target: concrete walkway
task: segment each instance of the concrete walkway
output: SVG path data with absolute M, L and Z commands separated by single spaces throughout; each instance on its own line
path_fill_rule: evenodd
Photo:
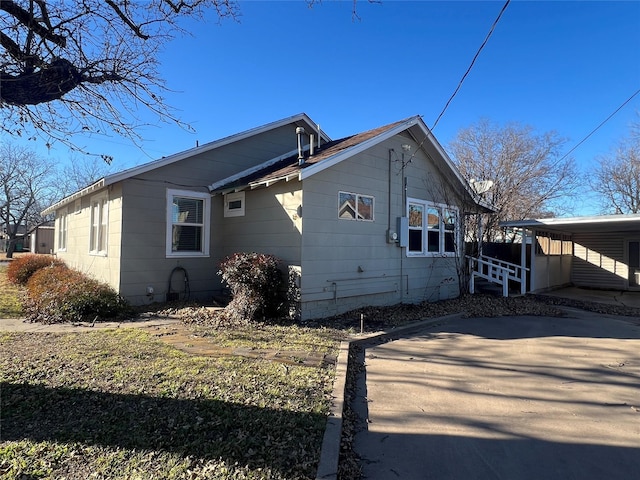
M 465 319 L 453 318 L 438 326 L 426 327 L 391 341 L 387 339 L 365 348 L 362 353 L 365 367 L 358 380 L 358 392 L 354 406 L 361 420 L 360 430 L 355 439 L 354 450 L 361 456 L 364 478 L 371 479 L 563 479 L 638 479 L 640 465 L 640 321 L 570 310 L 570 318 L 510 317 Z
M 635 308 L 640 308 L 640 291 L 625 291 L 607 290 L 589 289 L 577 287 L 568 287 L 546 292 L 541 295 L 579 301 L 586 302 L 592 302 L 610 305 L 614 305 Z

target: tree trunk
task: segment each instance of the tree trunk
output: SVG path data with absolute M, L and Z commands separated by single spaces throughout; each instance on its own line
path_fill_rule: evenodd
M 16 240 L 15 238 L 10 238 L 8 242 L 6 256 L 6 258 L 13 258 L 13 254 L 15 250 Z

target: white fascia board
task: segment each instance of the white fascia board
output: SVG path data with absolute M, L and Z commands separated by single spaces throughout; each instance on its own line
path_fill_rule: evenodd
M 103 178 L 91 185 L 71 195 L 66 197 L 52 205 L 48 207 L 42 211 L 42 215 L 46 215 L 54 212 L 59 208 L 64 206 L 89 193 L 93 192 L 102 188 L 106 186 L 105 178 Z
M 508 221 L 500 222 L 500 226 L 525 228 L 529 227 L 560 226 L 585 225 L 591 225 L 618 223 L 627 223 L 640 222 L 640 214 L 622 214 L 618 215 L 607 215 L 593 216 L 571 217 L 561 217 L 534 219 L 529 219 L 513 221 Z
M 257 172 L 291 156 L 297 155 L 298 151 L 297 148 L 284 154 L 269 160 L 263 163 L 240 172 L 213 183 L 208 187 L 210 192 L 213 192 L 226 184 L 230 183 Z
M 408 121 L 367 140 L 357 144 L 317 163 L 309 166 L 301 171 L 299 180 L 303 180 L 311 176 L 335 165 L 376 145 L 381 142 L 402 132 L 419 122 L 419 117 L 415 116 L 408 120 Z

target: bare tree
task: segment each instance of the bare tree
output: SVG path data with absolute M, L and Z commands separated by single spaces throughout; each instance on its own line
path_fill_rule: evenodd
M 58 198 L 63 198 L 86 187 L 113 172 L 114 166 L 113 164 L 108 165 L 95 157 L 77 156 L 72 156 L 62 169 L 57 173 L 56 188 Z
M 482 180 L 492 180 L 493 187 L 483 194 L 483 198 L 494 206 L 498 212 L 492 215 L 485 215 L 483 219 L 483 240 L 490 242 L 506 238 L 498 224 L 502 221 L 547 217 L 563 213 L 564 200 L 571 197 L 578 183 L 575 166 L 571 158 L 561 156 L 561 150 L 566 142 L 553 131 L 537 135 L 531 127 L 513 123 L 501 127 L 487 120 L 482 121 L 460 131 L 450 145 L 450 151 L 462 175 L 471 183 Z
M 47 144 L 60 141 L 81 151 L 70 138 L 77 133 L 103 134 L 112 132 L 139 141 L 136 131 L 139 107 L 144 106 L 164 120 L 179 122 L 164 101 L 165 86 L 157 71 L 159 48 L 181 30 L 179 22 L 183 16 L 200 17 L 206 9 L 214 9 L 220 19 L 238 15 L 236 0 L 150 0 L 140 1 L 118 0 L 0 0 L 0 106 L 4 117 L 1 129 L 14 135 L 31 135 L 33 131 L 47 140 Z
M 601 195 L 601 205 L 604 212 L 621 214 L 633 213 L 640 213 L 640 135 L 634 134 L 632 129 L 632 135 L 628 138 L 621 141 L 610 154 L 600 157 L 591 182 L 592 189 Z M 639 131 L 637 125 L 635 132 Z
M 43 217 L 40 212 L 50 203 L 53 197 L 54 187 L 53 183 L 55 165 L 50 162 L 39 157 L 35 153 L 25 148 L 5 143 L 0 145 L 0 223 L 8 239 L 7 258 L 12 257 L 21 228 L 25 228 L 21 233 L 26 234 L 29 229 L 44 223 L 47 219 Z

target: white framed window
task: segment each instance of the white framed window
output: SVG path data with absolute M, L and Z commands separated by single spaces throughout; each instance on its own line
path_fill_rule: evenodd
M 442 204 L 438 204 L 418 199 L 408 199 L 407 205 L 408 227 L 407 235 L 408 239 L 407 256 L 455 256 L 459 250 L 458 244 L 459 240 L 459 212 L 457 208 Z
M 244 191 L 240 192 L 229 193 L 224 195 L 224 217 L 236 217 L 245 215 L 245 192 Z
M 184 257 L 209 256 L 210 229 L 209 216 L 211 198 L 209 194 L 185 190 L 179 190 L 167 189 L 167 207 L 166 252 L 167 257 Z
M 374 221 L 374 205 L 375 201 L 373 196 L 340 191 L 338 195 L 338 216 L 340 219 L 361 221 Z
M 67 248 L 68 224 L 69 215 L 67 210 L 64 210 L 56 220 L 57 232 L 57 251 L 65 251 Z
M 90 207 L 90 254 L 106 256 L 107 254 L 108 200 L 106 193 L 91 198 Z

